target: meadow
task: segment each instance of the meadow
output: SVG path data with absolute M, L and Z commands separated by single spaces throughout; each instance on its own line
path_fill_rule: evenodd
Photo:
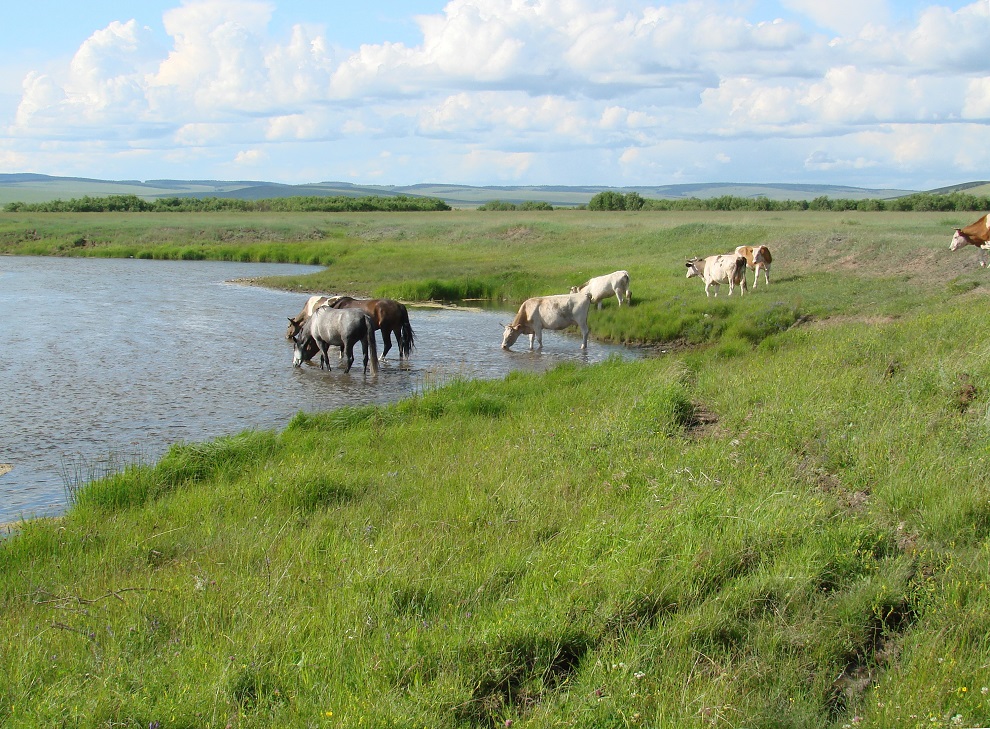
M 984 309 L 990 273 L 976 267 L 976 250 L 948 252 L 951 230 L 975 217 L 941 213 L 486 213 L 460 211 L 422 214 L 270 215 L 0 215 L 0 252 L 40 255 L 115 255 L 318 263 L 326 268 L 314 276 L 258 282 L 297 291 L 390 296 L 409 301 L 483 299 L 512 311 L 525 296 L 558 292 L 597 274 L 625 267 L 631 273 L 633 306 L 592 312 L 592 337 L 646 347 L 656 356 L 484 382 L 437 382 L 395 405 L 298 414 L 282 432 L 250 432 L 208 443 L 176 445 L 160 462 L 73 487 L 75 504 L 62 519 L 26 522 L 0 544 L 0 726 L 8 727 L 973 727 L 990 725 L 990 500 L 986 463 L 990 418 L 990 344 Z M 770 283 L 739 296 L 706 299 L 699 279 L 685 280 L 684 258 L 766 243 L 775 254 Z M 577 346 L 548 336 L 545 347 Z

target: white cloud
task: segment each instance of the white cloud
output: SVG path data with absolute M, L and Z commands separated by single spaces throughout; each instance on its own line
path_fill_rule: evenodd
M 234 163 L 240 166 L 254 166 L 267 159 L 267 155 L 263 151 L 256 149 L 251 149 L 238 152 L 234 159 Z
M 103 161 L 153 149 L 161 159 L 204 160 L 204 164 L 239 162 L 277 162 L 279 149 L 313 168 L 301 144 L 339 162 L 338 176 L 353 170 L 430 174 L 435 165 L 447 173 L 504 179 L 588 169 L 597 177 L 723 175 L 768 161 L 745 151 L 771 139 L 788 154 L 779 178 L 803 169 L 820 173 L 876 169 L 880 164 L 904 171 L 960 158 L 963 136 L 944 132 L 940 124 L 969 120 L 978 132 L 990 116 L 990 83 L 985 69 L 984 32 L 990 18 L 986 1 L 956 9 L 934 6 L 893 25 L 884 0 L 782 0 L 779 14 L 753 20 L 732 9 L 753 4 L 694 0 L 664 4 L 652 0 L 450 0 L 441 13 L 416 17 L 423 39 L 415 44 L 383 42 L 345 51 L 316 26 L 294 25 L 278 38 L 271 31 L 277 5 L 256 0 L 186 0 L 162 17 L 170 48 L 159 47 L 151 31 L 125 19 L 90 34 L 67 65 L 27 73 L 5 147 L 29 160 L 28 149 L 41 153 L 37 140 L 103 140 Z
M 967 119 L 975 119 L 990 120 L 990 77 L 970 79 L 967 85 L 964 98 L 965 100 L 962 111 L 962 116 Z
M 855 36 L 867 25 L 883 25 L 888 21 L 887 0 L 783 0 L 782 4 L 791 9 L 805 14 L 822 27 L 850 36 Z

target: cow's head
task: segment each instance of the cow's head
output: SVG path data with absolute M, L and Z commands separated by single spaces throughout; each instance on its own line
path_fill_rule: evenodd
M 696 264 L 700 259 L 697 258 L 687 259 L 686 265 L 687 269 L 687 273 L 686 277 L 689 278 L 701 275 L 701 271 L 698 268 Z
M 570 293 L 574 294 L 575 293 L 579 293 L 580 291 L 580 287 L 576 286 L 572 286 L 571 288 L 570 286 Z
M 960 249 L 967 245 L 973 244 L 973 241 L 959 229 L 955 229 L 953 237 L 950 244 L 950 250 L 955 251 Z
M 521 332 L 521 327 L 515 327 L 510 324 L 508 325 L 504 325 L 503 338 L 501 346 L 504 349 L 509 349 L 517 340 Z

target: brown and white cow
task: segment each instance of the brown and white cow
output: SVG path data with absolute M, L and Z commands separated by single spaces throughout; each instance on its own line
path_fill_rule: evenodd
M 741 285 L 741 295 L 745 294 L 747 287 L 745 274 L 747 262 L 745 257 L 732 254 L 720 254 L 706 257 L 702 259 L 696 258 L 689 259 L 686 263 L 687 269 L 687 278 L 698 276 L 702 277 L 705 282 L 705 289 L 706 297 L 710 295 L 709 291 L 710 287 L 715 286 L 715 295 L 717 298 L 718 286 L 726 282 L 729 286 L 730 297 L 736 285 Z
M 597 304 L 597 308 L 601 309 L 603 305 L 603 300 L 614 295 L 621 307 L 623 299 L 630 305 L 631 294 L 629 283 L 630 279 L 627 271 L 621 270 L 610 274 L 592 278 L 580 286 L 574 286 L 570 288 L 571 293 L 590 293 L 592 303 Z
M 534 350 L 534 339 L 542 349 L 542 333 L 544 329 L 561 330 L 573 325 L 579 326 L 583 336 L 581 349 L 586 349 L 589 335 L 588 318 L 592 297 L 586 293 L 564 294 L 530 298 L 523 302 L 511 324 L 505 325 L 501 348 L 508 349 L 512 346 L 521 334 L 528 334 L 530 338 L 530 350 Z
M 747 261 L 747 267 L 755 271 L 753 290 L 757 287 L 758 279 L 761 270 L 764 272 L 766 286 L 769 286 L 769 276 L 772 257 L 769 248 L 763 244 L 758 246 L 740 246 L 735 249 L 735 255 L 745 257 Z
M 971 224 L 961 229 L 956 229 L 950 244 L 950 251 L 956 251 L 968 245 L 976 246 L 980 249 L 979 266 L 985 268 L 988 264 L 988 251 L 990 251 L 990 213 Z

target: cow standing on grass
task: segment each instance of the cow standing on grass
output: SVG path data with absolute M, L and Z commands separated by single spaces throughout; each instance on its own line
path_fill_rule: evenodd
M 980 255 L 978 261 L 980 267 L 988 267 L 988 251 L 990 251 L 990 215 L 985 215 L 978 220 L 962 229 L 956 229 L 950 244 L 950 251 L 956 251 L 968 245 L 977 246 L 980 250 Z
M 628 306 L 631 302 L 631 292 L 629 286 L 630 278 L 627 271 L 621 270 L 607 275 L 600 276 L 591 279 L 580 286 L 571 287 L 571 293 L 588 293 L 591 297 L 591 301 L 600 310 L 603 306 L 603 300 L 614 295 L 617 299 L 620 307 L 624 298 Z
M 530 338 L 530 350 L 534 350 L 534 340 L 542 349 L 542 333 L 544 329 L 561 330 L 573 325 L 579 326 L 583 336 L 581 349 L 586 349 L 589 335 L 588 318 L 592 296 L 585 293 L 566 294 L 529 298 L 521 305 L 512 323 L 504 326 L 502 348 L 507 350 L 512 346 L 521 334 L 528 334 Z
M 740 246 L 735 249 L 735 255 L 746 257 L 747 263 L 747 268 L 754 270 L 755 273 L 754 278 L 753 290 L 757 287 L 759 275 L 761 270 L 764 272 L 766 286 L 770 285 L 769 284 L 770 265 L 772 261 L 772 257 L 769 248 L 764 245 L 758 246 Z
M 731 296 L 735 286 L 741 284 L 741 296 L 745 294 L 747 287 L 745 274 L 747 263 L 746 257 L 733 254 L 712 255 L 702 259 L 696 258 L 689 259 L 686 263 L 687 271 L 687 278 L 698 276 L 702 277 L 705 282 L 705 289 L 706 297 L 710 296 L 710 287 L 714 286 L 716 298 L 719 285 L 725 283 L 729 284 L 729 295 Z

